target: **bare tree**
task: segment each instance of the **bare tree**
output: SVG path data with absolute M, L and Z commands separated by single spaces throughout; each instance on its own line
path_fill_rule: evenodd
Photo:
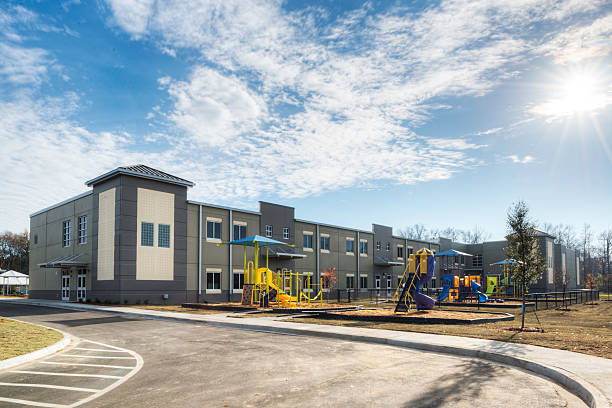
M 464 243 L 469 244 L 476 244 L 481 243 L 485 241 L 490 237 L 490 233 L 485 232 L 484 230 L 477 225 L 476 225 L 470 230 L 460 231 L 460 234 Z
M 589 224 L 585 223 L 583 226 L 581 237 L 581 249 L 583 260 L 583 276 L 587 276 L 588 274 L 592 274 L 592 261 L 591 257 L 592 241 L 592 233 L 591 228 Z
M 422 224 L 416 224 L 409 226 L 399 230 L 399 234 L 401 237 L 409 239 L 422 240 L 429 238 L 428 231 L 426 227 Z

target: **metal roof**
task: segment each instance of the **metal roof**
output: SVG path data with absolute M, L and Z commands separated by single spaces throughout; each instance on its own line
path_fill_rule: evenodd
M 91 186 L 99 183 L 117 175 L 126 175 L 170 183 L 190 187 L 196 185 L 192 182 L 169 174 L 142 164 L 137 164 L 139 165 L 122 166 L 108 172 L 86 182 L 86 186 Z
M 63 268 L 70 267 L 87 266 L 90 264 L 87 262 L 77 260 L 84 254 L 77 254 L 75 255 L 70 255 L 61 257 L 42 263 L 41 263 L 36 266 L 43 268 Z
M 51 206 L 47 207 L 43 209 L 30 214 L 30 217 L 32 217 L 58 207 L 76 200 L 87 196 L 93 194 L 93 191 L 88 191 L 78 195 L 65 200 Z

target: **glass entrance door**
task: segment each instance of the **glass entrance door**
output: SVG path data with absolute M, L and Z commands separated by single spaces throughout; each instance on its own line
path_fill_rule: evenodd
M 76 300 L 79 301 L 85 301 L 86 299 L 86 284 L 87 270 L 85 269 L 80 269 L 78 274 L 77 277 L 77 287 Z
M 62 272 L 61 287 L 61 297 L 62 301 L 69 301 L 70 297 L 70 276 L 69 272 Z

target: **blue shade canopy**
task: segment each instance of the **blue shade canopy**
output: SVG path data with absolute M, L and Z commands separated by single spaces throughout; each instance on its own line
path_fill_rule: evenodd
M 491 264 L 492 265 L 514 265 L 519 264 L 519 262 L 513 259 L 508 259 L 501 261 Z
M 255 246 L 256 242 L 259 246 L 274 245 L 279 245 L 294 246 L 288 243 L 279 241 L 269 238 L 258 235 L 255 235 L 247 237 L 241 239 L 222 243 L 218 245 L 224 245 L 229 244 L 247 246 Z
M 451 250 L 448 250 L 441 252 L 435 254 L 436 257 L 443 256 L 468 256 L 472 257 L 473 255 L 455 250 L 453 249 L 449 249 Z

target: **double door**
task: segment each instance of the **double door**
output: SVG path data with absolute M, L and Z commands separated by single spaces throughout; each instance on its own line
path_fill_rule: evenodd
M 66 272 L 62 272 L 61 285 L 61 300 L 64 301 L 69 301 L 70 299 L 70 274 L 67 270 Z

